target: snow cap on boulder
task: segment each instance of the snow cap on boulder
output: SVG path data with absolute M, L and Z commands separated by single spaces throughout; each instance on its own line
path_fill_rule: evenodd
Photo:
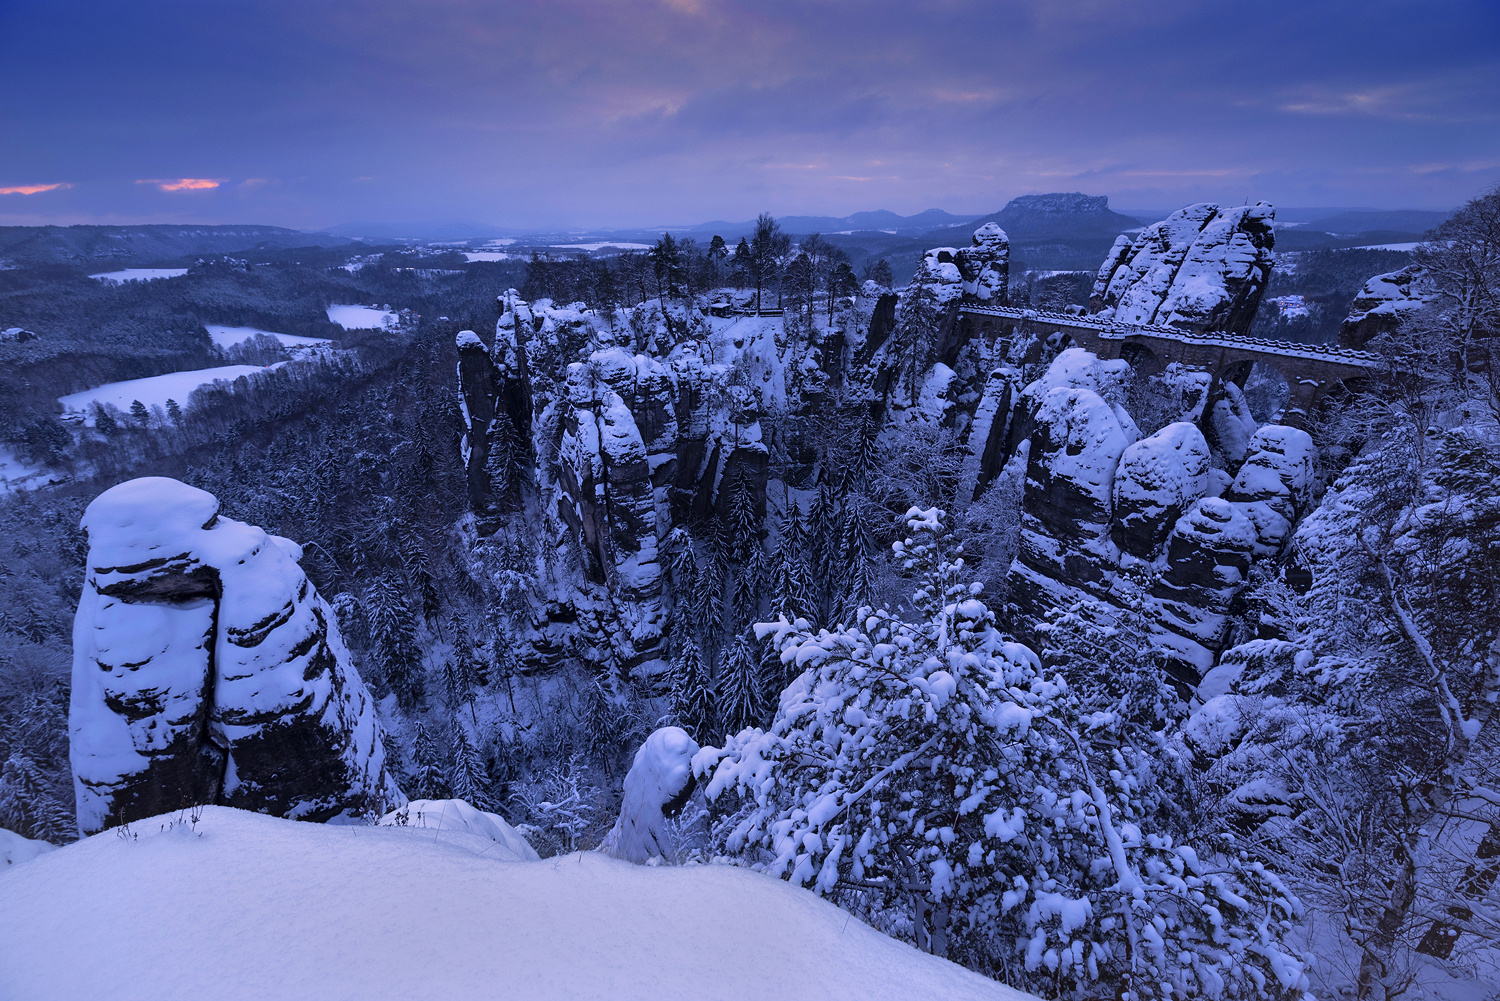
M 1192 503 L 1207 493 L 1210 455 L 1207 443 L 1199 429 L 1190 422 L 1177 422 L 1168 425 L 1149 437 L 1127 447 L 1121 457 L 1114 482 L 1114 537 L 1121 549 L 1140 559 L 1151 559 L 1159 549 L 1176 522 Z

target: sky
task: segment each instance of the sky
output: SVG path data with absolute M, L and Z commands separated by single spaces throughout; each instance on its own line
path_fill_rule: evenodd
M 1114 208 L 1170 208 L 1196 201 L 1266 200 L 1285 206 L 1452 208 L 1500 182 L 1500 4 L 1495 1 L 1267 0 L 976 0 L 539 0 L 294 0 L 0 0 L 0 223 L 264 223 L 312 229 L 350 224 L 463 222 L 518 229 L 645 227 L 752 218 L 756 213 L 845 215 L 859 210 L 992 212 L 1017 194 L 1074 191 L 1108 195 Z

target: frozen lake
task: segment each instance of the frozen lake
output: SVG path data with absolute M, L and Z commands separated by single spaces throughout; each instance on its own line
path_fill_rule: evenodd
M 396 314 L 389 311 L 366 306 L 352 305 L 333 305 L 326 308 L 329 320 L 347 330 L 364 329 L 381 329 L 389 325 L 395 325 L 398 321 Z
M 332 344 L 331 340 L 273 332 L 251 327 L 237 327 L 213 324 L 207 324 L 206 328 L 214 342 L 219 348 L 227 348 L 244 341 L 258 334 L 264 334 L 275 338 L 285 347 L 290 349 L 327 347 Z
M 184 407 L 194 389 L 221 380 L 231 381 L 241 376 L 267 371 L 269 369 L 247 365 L 232 365 L 199 370 L 177 372 L 151 377 L 106 384 L 58 398 L 66 414 L 84 414 L 88 425 L 92 424 L 92 404 L 96 399 L 102 404 L 111 404 L 128 413 L 133 401 L 139 400 L 147 407 L 164 404 L 171 398 Z
M 88 277 L 114 284 L 121 284 L 131 281 L 143 281 L 179 277 L 187 274 L 188 268 L 179 269 L 127 269 L 106 273 L 93 274 Z

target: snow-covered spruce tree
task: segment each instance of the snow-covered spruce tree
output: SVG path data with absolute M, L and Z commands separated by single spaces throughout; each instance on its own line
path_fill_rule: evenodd
M 448 798 L 448 783 L 440 752 L 430 733 L 420 721 L 415 724 L 415 732 L 413 744 L 413 755 L 416 771 L 416 786 L 413 792 L 414 798 L 433 799 Z
M 761 674 L 761 660 L 756 643 L 747 632 L 735 636 L 728 644 L 721 659 L 720 682 L 717 701 L 721 724 L 725 733 L 734 733 L 761 722 L 763 689 Z
M 43 774 L 29 758 L 18 752 L 11 755 L 0 768 L 0 826 L 27 837 L 59 844 L 71 841 L 77 836 L 77 825 L 72 812 L 53 795 Z
M 707 739 L 715 725 L 715 711 L 713 686 L 697 642 L 690 629 L 684 629 L 677 642 L 676 655 L 673 662 L 672 714 L 679 726 L 696 739 Z
M 812 578 L 809 538 L 798 507 L 794 504 L 792 511 L 783 520 L 777 554 L 772 567 L 770 588 L 772 613 L 793 621 L 798 618 L 814 619 L 816 612 L 815 589 Z
M 478 749 L 459 721 L 455 718 L 452 722 L 453 742 L 449 773 L 449 785 L 455 797 L 461 799 L 482 810 L 490 809 L 489 779 Z
M 1133 774 L 1110 748 L 1119 722 L 1110 712 L 1086 713 L 1061 677 L 1046 677 L 1032 651 L 1001 636 L 961 562 L 944 554 L 942 512 L 912 509 L 905 518 L 911 537 L 896 547 L 898 556 L 917 577 L 916 622 L 866 608 L 854 627 L 814 632 L 805 620 L 757 626 L 802 673 L 786 688 L 770 730 L 748 729 L 694 759 L 709 798 L 721 807 L 740 804 L 723 836 L 725 848 L 762 869 L 826 894 L 863 891 L 907 910 L 915 943 L 1020 987 L 1060 998 L 1279 998 L 1304 992 L 1303 962 L 1281 943 L 1301 907 L 1269 870 L 1243 861 L 1226 838 L 1203 852 L 1140 828 Z

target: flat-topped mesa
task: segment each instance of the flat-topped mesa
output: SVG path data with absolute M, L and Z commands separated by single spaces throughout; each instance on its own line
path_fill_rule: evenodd
M 192 804 L 219 804 L 311 821 L 383 811 L 406 801 L 386 768 L 374 703 L 354 668 L 331 611 L 299 567 L 300 545 L 219 515 L 215 496 L 172 479 L 149 476 L 117 485 L 93 500 L 81 521 L 91 547 L 75 625 L 70 731 L 79 827 L 86 834 Z
M 1097 275 L 1089 305 L 1090 314 L 1130 323 L 1178 327 L 1196 333 L 1212 331 L 1245 334 L 1249 331 L 1274 262 L 1274 208 L 1260 201 L 1253 206 L 1225 207 L 1203 202 L 1182 209 L 1143 230 L 1133 241 L 1127 234 L 1119 236 Z

